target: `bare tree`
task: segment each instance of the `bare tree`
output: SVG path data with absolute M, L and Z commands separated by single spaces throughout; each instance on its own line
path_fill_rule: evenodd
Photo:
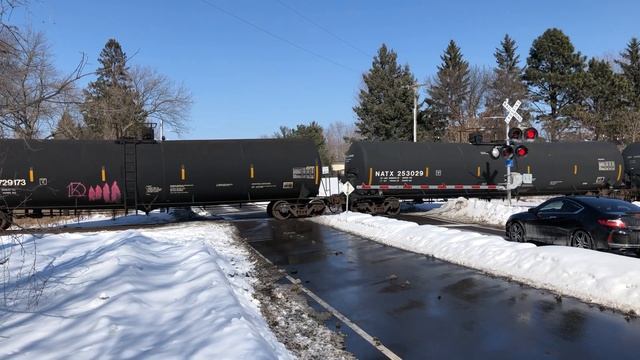
M 469 91 L 465 103 L 465 111 L 467 119 L 477 119 L 482 111 L 487 99 L 490 84 L 492 79 L 491 76 L 491 71 L 484 67 L 473 66 L 470 70 L 469 75 Z
M 331 162 L 344 162 L 345 154 L 352 142 L 357 136 L 355 123 L 350 124 L 340 121 L 338 121 L 330 124 L 325 133 L 325 137 L 328 150 L 328 156 Z
M 51 57 L 44 34 L 30 31 L 23 33 L 13 27 L 3 24 L 3 30 L 0 34 L 0 101 L 0 126 L 4 135 L 22 138 L 34 138 L 40 135 L 44 125 L 51 124 L 54 116 L 60 113 L 61 105 L 71 101 L 69 95 L 74 89 L 74 83 L 83 76 L 82 72 L 85 64 L 84 55 L 73 72 L 61 77 L 52 64 Z
M 164 126 L 170 127 L 172 131 L 179 135 L 185 132 L 187 127 L 186 124 L 189 118 L 191 106 L 193 102 L 191 95 L 187 89 L 182 85 L 177 85 L 166 76 L 148 67 L 135 66 L 130 73 L 132 79 L 134 88 L 138 95 L 147 120 L 156 122 Z

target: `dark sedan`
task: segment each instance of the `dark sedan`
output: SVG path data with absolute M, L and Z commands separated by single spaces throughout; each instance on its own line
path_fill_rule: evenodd
M 520 242 L 531 241 L 593 249 L 629 249 L 640 253 L 640 207 L 625 201 L 604 197 L 582 196 L 569 196 L 553 198 L 526 212 L 518 213 L 511 216 L 506 223 L 506 235 L 510 240 Z

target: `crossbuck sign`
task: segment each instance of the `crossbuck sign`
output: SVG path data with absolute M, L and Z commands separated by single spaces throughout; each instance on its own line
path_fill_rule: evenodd
M 508 99 L 507 99 L 503 102 L 502 106 L 509 112 L 505 118 L 505 123 L 509 123 L 514 116 L 518 122 L 522 122 L 522 120 L 523 120 L 521 115 L 517 113 L 517 110 L 521 104 L 521 100 L 517 100 L 514 104 L 512 108 L 508 103 Z

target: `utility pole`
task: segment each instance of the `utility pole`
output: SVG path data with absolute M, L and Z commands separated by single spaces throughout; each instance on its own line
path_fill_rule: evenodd
M 417 82 L 413 84 L 404 86 L 407 87 L 412 88 L 414 91 L 414 96 L 413 119 L 413 142 L 417 142 L 417 124 L 418 104 L 419 92 L 419 88 L 428 85 L 427 83 L 418 84 Z

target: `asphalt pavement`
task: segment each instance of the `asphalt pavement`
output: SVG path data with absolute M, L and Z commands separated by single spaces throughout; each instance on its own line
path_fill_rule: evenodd
M 235 223 L 240 233 L 253 247 L 359 326 L 399 356 L 408 359 L 605 359 L 637 359 L 640 319 L 502 279 L 425 256 L 400 250 L 305 220 L 276 221 L 269 219 L 245 220 Z M 361 359 L 385 358 L 380 352 L 332 316 L 326 322 L 328 326 L 346 334 L 346 348 Z M 431 223 L 435 219 L 422 219 Z

